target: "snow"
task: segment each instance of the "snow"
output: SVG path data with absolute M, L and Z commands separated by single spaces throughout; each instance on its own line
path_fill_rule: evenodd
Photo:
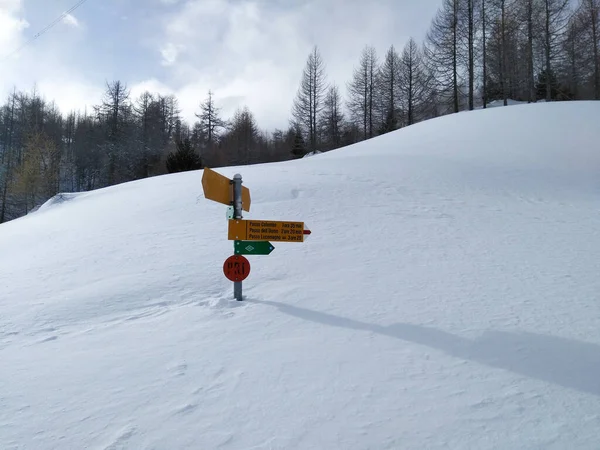
M 431 120 L 346 148 L 289 162 L 217 169 L 228 178 L 239 172 L 252 195 L 252 208 L 245 218 L 304 221 L 313 233 L 305 243 L 276 243 L 270 256 L 249 256 L 253 269 L 244 284 L 245 302 L 232 300 L 232 285 L 222 274 L 222 262 L 232 254 L 233 243 L 227 240 L 226 206 L 203 198 L 200 171 L 158 177 L 52 200 L 36 212 L 0 227 L 0 449 L 332 449 L 465 448 L 488 449 L 596 449 L 600 447 L 600 258 L 600 151 L 600 101 L 524 105 L 468 112 Z
M 41 205 L 31 210 L 29 214 L 35 213 L 35 212 L 46 209 L 65 202 L 72 200 L 76 198 L 80 198 L 86 195 L 86 193 L 81 192 L 67 193 L 60 193 L 51 198 L 47 201 Z
M 302 157 L 305 158 L 315 156 L 323 153 L 322 151 L 317 150 L 309 152 Z
M 520 101 L 512 99 L 507 99 L 507 105 L 504 105 L 504 101 L 502 100 L 494 100 L 490 102 L 486 105 L 488 109 L 489 108 L 499 107 L 510 106 L 526 104 L 528 102 L 524 101 Z M 545 100 L 539 100 L 538 103 L 545 102 Z

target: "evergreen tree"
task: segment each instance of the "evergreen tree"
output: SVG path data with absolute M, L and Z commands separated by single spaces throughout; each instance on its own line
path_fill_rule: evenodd
M 306 155 L 307 151 L 305 141 L 302 132 L 298 128 L 294 130 L 293 138 L 292 155 L 296 158 L 300 158 Z
M 166 161 L 166 167 L 168 172 L 171 173 L 202 169 L 202 162 L 200 156 L 196 153 L 192 147 L 190 138 L 186 138 L 185 140 L 176 142 L 177 150 L 169 154 Z

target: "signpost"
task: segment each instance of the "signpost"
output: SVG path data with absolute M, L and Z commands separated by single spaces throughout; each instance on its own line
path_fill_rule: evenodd
M 229 221 L 242 218 L 243 200 L 242 177 L 240 174 L 235 174 L 233 180 L 233 196 L 232 201 L 234 210 L 233 215 L 234 219 L 230 219 Z M 243 298 L 242 293 L 242 280 L 234 280 L 234 298 L 239 301 L 242 301 Z M 238 258 L 245 258 L 239 255 Z M 249 190 L 248 195 L 249 197 Z
M 274 246 L 268 241 L 289 242 L 304 242 L 306 236 L 312 233 L 305 226 L 304 222 L 289 222 L 258 220 L 243 220 L 241 211 L 249 211 L 251 202 L 249 189 L 242 185 L 242 178 L 240 174 L 236 174 L 232 180 L 208 168 L 204 168 L 202 182 L 205 198 L 227 205 L 228 209 L 226 215 L 228 222 L 228 239 L 234 241 L 234 254 L 226 259 L 223 266 L 223 271 L 226 277 L 234 283 L 234 298 L 239 301 L 243 301 L 242 292 L 242 281 L 246 279 L 251 271 L 250 262 L 243 255 L 268 255 L 274 250 Z
M 269 255 L 274 249 L 273 245 L 267 241 L 246 241 L 236 240 L 234 243 L 234 248 L 235 254 L 242 255 Z
M 233 200 L 233 182 L 226 177 L 208 168 L 205 168 L 203 173 L 202 182 L 205 198 L 227 205 L 232 205 Z M 245 187 L 242 187 L 242 206 L 243 210 L 249 212 L 251 202 L 249 189 Z
M 226 277 L 231 281 L 236 282 L 240 282 L 246 279 L 250 273 L 251 267 L 249 262 L 244 256 L 238 255 L 234 255 L 227 258 L 224 263 L 223 270 Z
M 238 240 L 261 241 L 265 240 L 283 242 L 304 242 L 304 236 L 311 231 L 306 230 L 303 222 L 260 221 L 256 220 L 239 220 L 235 219 L 229 221 L 228 240 Z

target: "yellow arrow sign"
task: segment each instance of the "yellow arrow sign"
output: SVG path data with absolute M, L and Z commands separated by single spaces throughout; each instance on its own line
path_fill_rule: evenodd
M 228 205 L 232 204 L 233 198 L 233 185 L 230 179 L 206 167 L 203 174 L 202 182 L 205 198 Z M 245 211 L 250 211 L 250 206 L 251 202 L 249 188 L 242 186 L 242 209 Z
M 304 236 L 311 232 L 305 229 L 304 222 L 288 222 L 255 220 L 241 220 L 229 219 L 228 238 L 230 240 L 265 241 L 292 242 L 304 242 Z

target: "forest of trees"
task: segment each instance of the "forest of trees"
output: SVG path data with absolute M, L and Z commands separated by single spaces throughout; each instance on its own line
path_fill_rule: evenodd
M 222 117 L 212 92 L 199 101 L 197 120 L 192 125 L 181 119 L 177 98 L 147 92 L 133 99 L 122 81 L 107 82 L 104 99 L 90 111 L 63 113 L 35 91 L 29 93 L 14 91 L 0 107 L 0 223 L 22 216 L 59 192 L 85 191 L 152 176 L 197 168 L 279 161 L 301 157 L 309 152 L 332 150 L 380 135 L 430 118 L 486 106 L 495 100 L 507 105 L 509 99 L 526 102 L 600 99 L 600 0 L 441 0 L 441 5 L 422 44 L 411 38 L 400 52 L 392 44 L 381 59 L 374 47 L 368 45 L 363 48 L 344 88 L 327 79 L 326 65 L 316 45 L 309 54 L 291 110 L 290 124 L 286 130 L 262 131 L 248 107 L 240 107 L 229 120 Z

